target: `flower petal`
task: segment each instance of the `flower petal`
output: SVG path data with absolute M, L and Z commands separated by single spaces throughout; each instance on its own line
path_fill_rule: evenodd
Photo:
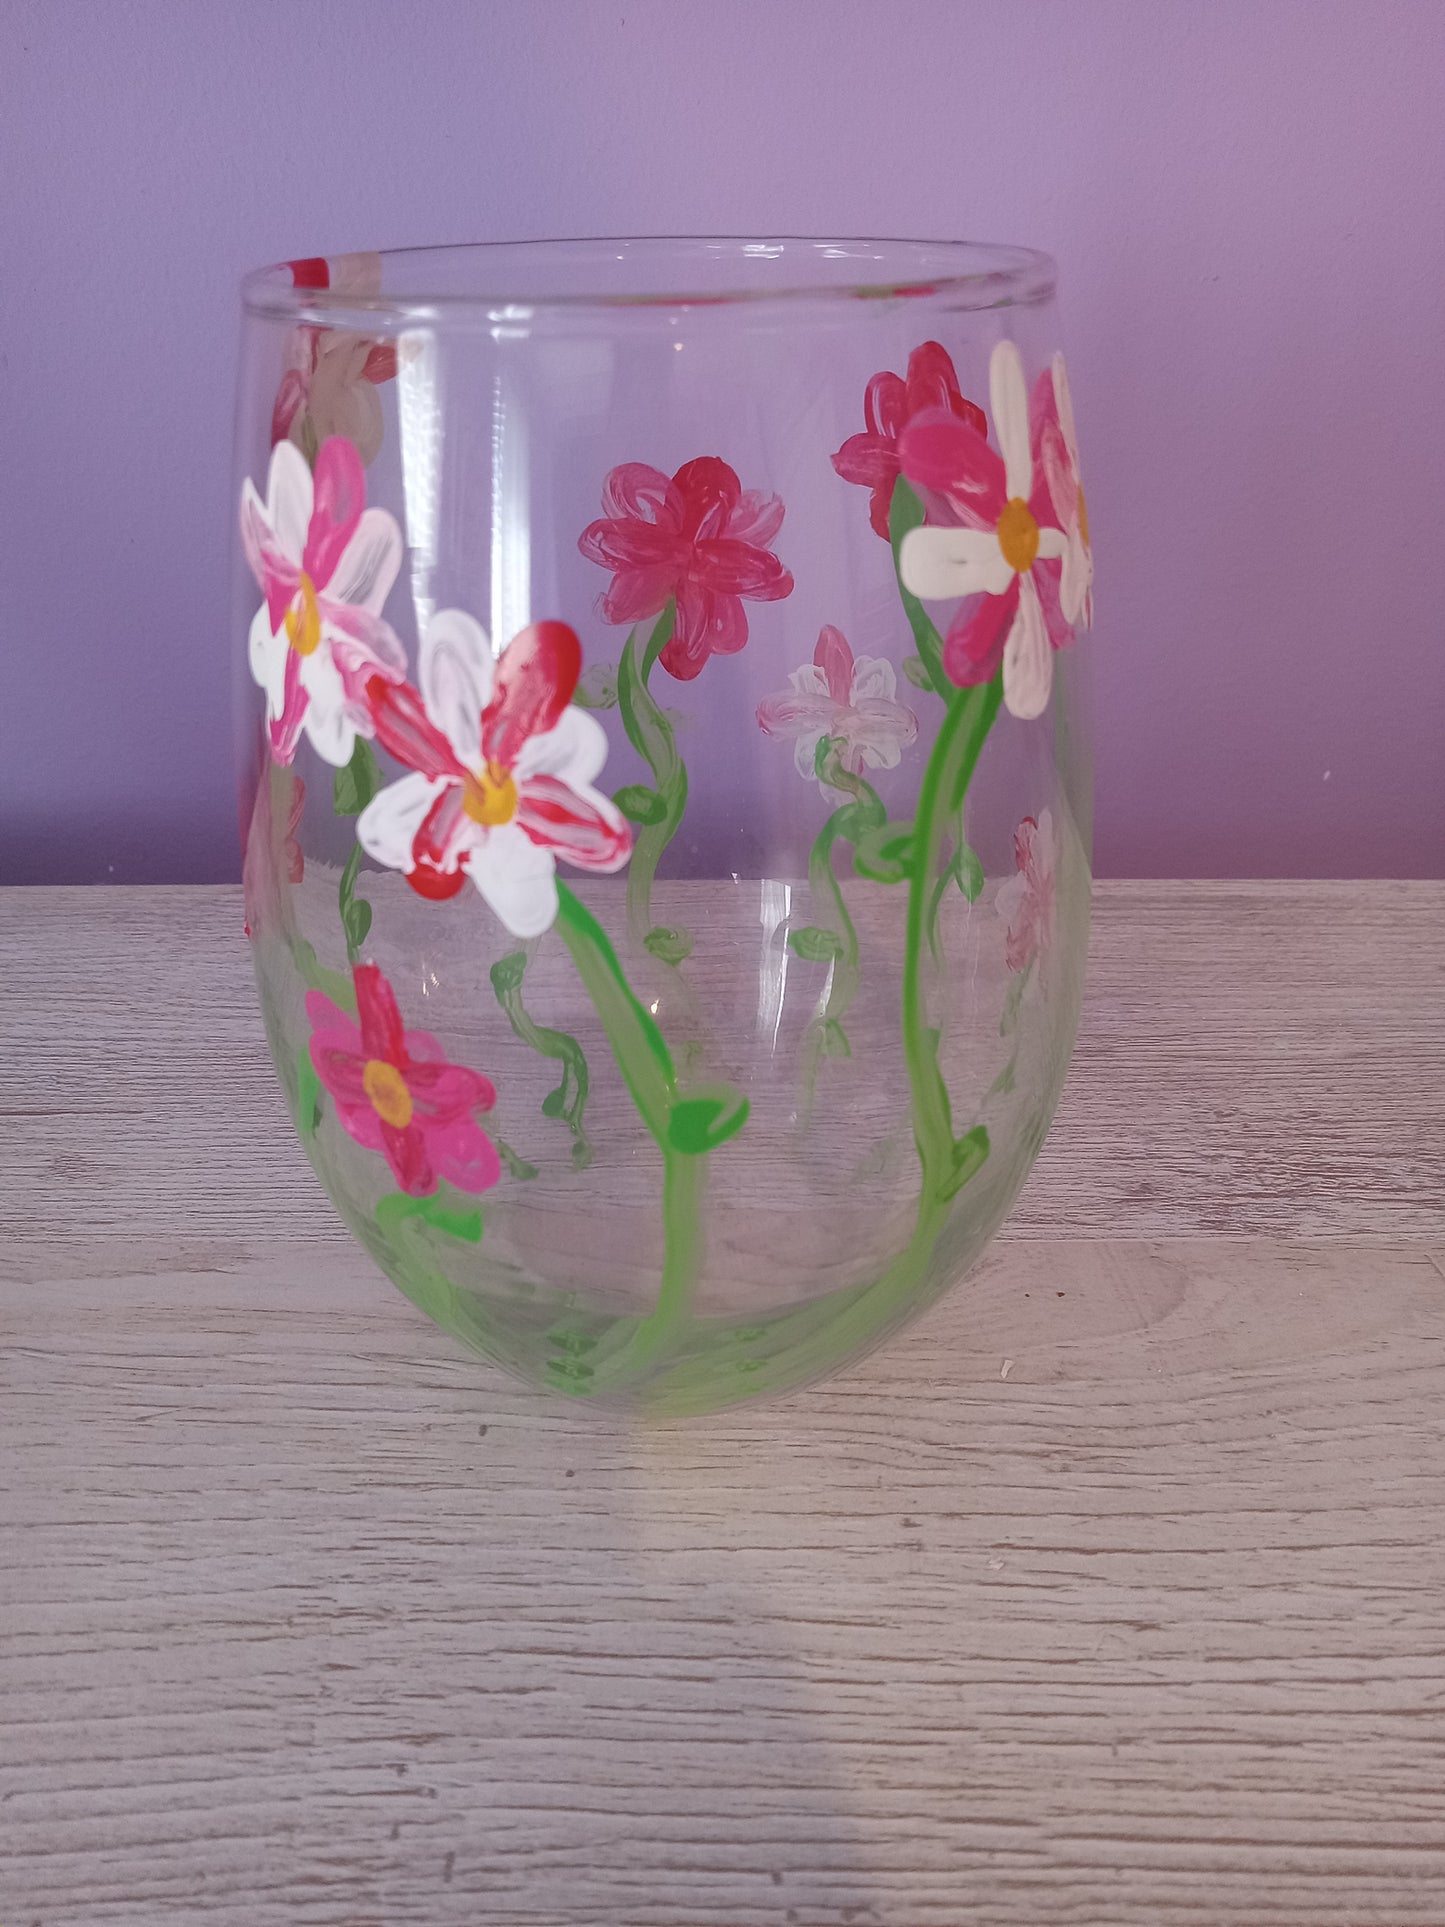
M 373 963 L 354 966 L 353 981 L 357 997 L 358 1021 L 364 1055 L 369 1059 L 381 1059 L 401 1067 L 406 1061 L 402 1021 L 393 989 L 379 967 Z
M 267 722 L 271 753 L 274 760 L 284 766 L 292 763 L 310 703 L 310 697 L 301 680 L 301 658 L 287 645 L 283 669 L 283 696 L 280 711 Z
M 777 736 L 796 736 L 804 731 L 816 737 L 833 732 L 839 713 L 839 707 L 830 696 L 789 688 L 765 697 L 757 706 L 756 719 L 765 734 Z
M 380 1131 L 384 1153 L 400 1188 L 410 1196 L 430 1196 L 436 1191 L 438 1179 L 429 1157 L 426 1134 L 414 1121 L 402 1129 L 382 1121 Z
M 469 878 L 510 933 L 525 938 L 540 935 L 554 923 L 558 907 L 554 860 L 550 851 L 533 842 L 514 821 L 491 831 L 470 853 L 465 866 Z
M 299 658 L 301 683 L 308 699 L 305 721 L 305 732 L 318 754 L 330 765 L 341 768 L 350 760 L 356 741 L 356 719 L 347 700 L 342 678 L 328 648 L 323 646 L 304 658 Z
M 853 653 L 844 635 L 836 626 L 829 624 L 821 628 L 815 648 L 813 659 L 814 665 L 823 673 L 828 691 L 834 701 L 846 706 L 852 698 L 855 667 Z
M 856 659 L 851 680 L 850 699 L 855 706 L 871 699 L 891 700 L 896 696 L 897 680 L 893 663 L 889 659 L 861 656 Z
M 1011 714 L 1026 720 L 1042 715 L 1048 704 L 1052 682 L 1052 650 L 1036 587 L 1030 574 L 1018 577 L 1019 589 L 1017 610 L 1006 641 L 1003 657 L 1004 701 Z
M 674 593 L 678 576 L 678 565 L 669 562 L 655 567 L 629 569 L 618 573 L 599 604 L 602 619 L 613 624 L 631 624 L 658 615 Z
M 273 448 L 268 471 L 266 517 L 280 550 L 297 570 L 302 566 L 307 534 L 313 511 L 314 491 L 312 473 L 300 451 L 287 441 Z
M 730 539 L 766 549 L 779 532 L 785 515 L 784 503 L 779 495 L 746 489 L 740 496 L 736 507 L 729 517 L 725 533 Z
M 848 438 L 830 459 L 836 473 L 847 482 L 875 488 L 891 484 L 898 472 L 899 460 L 896 444 L 872 433 L 860 432 Z
M 735 471 L 718 456 L 703 456 L 686 463 L 673 477 L 673 486 L 682 502 L 681 533 L 691 541 L 715 539 L 724 535 L 734 512 L 739 506 L 742 495 L 741 485 Z
M 677 596 L 677 614 L 674 635 L 658 657 L 665 670 L 679 680 L 691 680 L 699 674 L 712 652 L 736 653 L 747 643 L 747 618 L 740 599 L 735 595 L 719 595 L 692 579 L 684 583 Z
M 1051 646 L 1055 651 L 1071 644 L 1074 638 L 1072 627 L 1061 606 L 1061 567 L 1040 562 L 1036 564 L 1032 572 L 1032 581 L 1037 592 Z
M 680 519 L 682 502 L 669 477 L 646 463 L 621 463 L 609 472 L 603 485 L 602 504 L 605 517 L 656 523 L 665 519 L 675 522 Z
M 338 554 L 332 575 L 325 585 L 326 597 L 379 616 L 400 569 L 404 547 L 399 527 L 388 511 L 378 508 L 365 509 L 343 551 Z
M 919 527 L 908 532 L 899 550 L 899 573 L 905 589 L 926 600 L 944 600 L 981 593 L 998 595 L 1006 591 L 1014 574 L 993 531 L 965 528 Z
M 899 438 L 901 470 L 916 487 L 942 494 L 967 526 L 977 529 L 993 529 L 1007 500 L 1005 464 L 974 427 L 942 409 L 926 410 L 909 422 Z
M 464 790 L 460 784 L 447 784 L 438 791 L 429 810 L 418 827 L 413 841 L 411 866 L 446 875 L 455 874 L 465 862 L 469 852 L 484 842 L 490 832 L 467 814 L 464 805 Z
M 442 789 L 449 786 L 446 780 L 434 780 L 418 774 L 410 774 L 381 789 L 362 812 L 357 822 L 357 837 L 367 854 L 388 868 L 405 872 L 412 868 L 414 843 L 418 832 Z
M 250 480 L 243 481 L 240 511 L 240 532 L 243 551 L 254 576 L 266 599 L 266 607 L 271 629 L 275 633 L 282 629 L 285 612 L 299 585 L 299 545 L 295 557 L 287 552 L 272 523 L 270 512 L 261 502 Z
M 460 781 L 468 771 L 459 761 L 449 741 L 429 716 L 419 693 L 410 685 L 372 674 L 365 683 L 366 700 L 378 741 L 396 760 L 430 778 Z
M 983 410 L 961 394 L 953 361 L 941 344 L 931 340 L 923 343 L 910 354 L 907 372 L 907 412 L 910 417 L 930 407 L 942 407 L 969 424 L 983 437 L 987 437 L 987 420 Z
M 294 654 L 286 637 L 273 631 L 268 611 L 264 605 L 256 611 L 248 635 L 248 663 L 253 680 L 266 692 L 268 715 L 273 718 L 279 717 L 285 706 L 286 657 Z
M 691 574 L 696 581 L 715 593 L 744 596 L 756 600 L 774 600 L 786 597 L 794 586 L 793 577 L 772 553 L 728 537 L 700 542 L 695 548 Z
M 405 1072 L 405 1080 L 417 1114 L 424 1128 L 494 1108 L 497 1094 L 491 1080 L 471 1069 L 430 1055 L 418 1055 L 415 1046 L 417 1039 L 423 1039 L 426 1046 L 435 1046 L 436 1041 L 427 1034 L 407 1031 L 406 1038 L 410 1059 Z
M 535 843 L 552 850 L 576 867 L 601 872 L 615 871 L 625 863 L 631 850 L 631 832 L 616 805 L 589 786 L 572 786 L 552 775 L 537 775 L 520 784 L 516 825 Z
M 489 639 L 480 624 L 463 610 L 448 609 L 437 611 L 428 623 L 420 645 L 419 679 L 428 717 L 442 730 L 461 766 L 477 769 L 482 761 L 482 714 L 493 692 L 494 666 Z
M 1021 356 L 1015 343 L 1005 340 L 995 344 L 990 361 L 990 396 L 994 429 L 1003 458 L 1007 497 L 1027 501 L 1032 491 L 1032 459 L 1030 449 L 1028 396 Z
M 469 1115 L 426 1129 L 427 1148 L 438 1177 L 470 1195 L 480 1194 L 496 1185 L 501 1175 L 500 1160 L 492 1139 Z
M 1006 639 L 1018 605 L 1020 576 L 1013 575 L 1009 586 L 1002 595 L 985 597 L 967 617 L 957 619 L 945 639 L 943 657 L 945 673 L 956 685 L 970 686 L 989 681 L 997 672 L 1001 663 Z
M 1081 474 L 1076 426 L 1064 356 L 1061 352 L 1056 352 L 1052 361 L 1051 371 L 1054 402 L 1070 463 L 1076 476 Z
M 606 761 L 608 749 L 606 733 L 597 718 L 572 705 L 562 715 L 554 728 L 528 739 L 515 765 L 515 774 L 519 782 L 537 775 L 555 776 L 573 785 L 590 784 L 600 773 Z
M 1064 555 L 1059 597 L 1063 616 L 1073 627 L 1090 627 L 1092 613 L 1091 585 L 1092 581 L 1092 558 L 1076 524 L 1071 531 Z
M 365 504 L 365 478 L 363 465 L 354 446 L 342 437 L 332 436 L 323 443 L 315 460 L 313 504 L 301 564 L 318 590 L 329 586 L 341 558 L 359 527 Z M 359 599 L 339 595 L 342 600 Z
M 575 632 L 564 623 L 548 620 L 529 625 L 510 642 L 496 664 L 491 695 L 482 716 L 482 746 L 485 757 L 509 769 L 514 767 L 528 738 L 551 730 L 568 708 L 581 671 L 581 647 Z

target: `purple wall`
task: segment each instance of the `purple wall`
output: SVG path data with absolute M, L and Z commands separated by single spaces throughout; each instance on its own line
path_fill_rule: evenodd
M 269 4 L 262 0 L 7 0 L 0 18 L 0 664 L 0 880 L 204 879 L 236 874 L 225 631 L 231 389 L 239 273 L 274 257 L 414 242 L 582 232 L 761 231 L 971 235 L 1039 244 L 1059 256 L 1097 554 L 1098 864 L 1101 874 L 1445 874 L 1445 398 L 1445 4 L 1391 0 L 1127 0 L 1003 6 L 995 0 L 450 0 Z

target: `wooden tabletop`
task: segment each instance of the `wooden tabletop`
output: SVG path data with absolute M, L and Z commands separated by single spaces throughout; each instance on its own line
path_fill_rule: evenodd
M 416 1314 L 339 1227 L 295 1144 L 263 1047 L 236 893 L 224 889 L 0 892 L 0 1922 L 4 1926 L 487 1927 L 834 1927 L 1441 1927 L 1445 1910 L 1445 884 L 1101 884 L 1084 1026 L 1059 1118 L 1013 1218 L 978 1271 L 927 1319 L 851 1375 L 777 1406 L 651 1431 L 516 1389 Z

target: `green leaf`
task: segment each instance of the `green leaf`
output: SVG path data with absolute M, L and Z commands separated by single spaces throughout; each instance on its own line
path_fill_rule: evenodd
M 969 903 L 976 901 L 981 894 L 985 884 L 985 876 L 982 864 L 975 851 L 967 843 L 961 843 L 952 866 L 960 890 Z
M 311 1136 L 319 1123 L 321 1086 L 307 1045 L 301 1045 L 296 1054 L 297 1076 L 297 1095 L 296 1122 L 298 1130 L 303 1137 Z
M 497 1151 L 509 1174 L 515 1181 L 526 1182 L 536 1179 L 539 1175 L 538 1168 L 524 1159 L 504 1141 L 498 1138 L 496 1142 Z
M 834 932 L 821 927 L 807 926 L 790 931 L 787 938 L 788 946 L 803 960 L 819 963 L 831 963 L 843 954 L 844 946 L 842 939 Z
M 912 853 L 913 823 L 890 820 L 863 833 L 855 845 L 854 860 L 855 871 L 861 876 L 887 884 L 906 882 Z
M 373 915 L 372 906 L 364 899 L 354 898 L 345 908 L 343 919 L 348 945 L 351 950 L 359 950 L 371 927 Z
M 951 1172 L 940 1189 L 941 1199 L 951 1198 L 982 1166 L 991 1152 L 988 1132 L 983 1125 L 978 1125 L 955 1142 L 953 1149 L 953 1164 Z
M 835 1019 L 829 1018 L 824 1020 L 821 1029 L 821 1039 L 822 1051 L 825 1056 L 837 1058 L 850 1058 L 852 1054 L 850 1044 L 842 1025 Z
M 649 825 L 662 822 L 667 814 L 667 803 L 657 791 L 644 784 L 629 784 L 616 791 L 613 800 L 625 818 L 636 824 Z
M 375 1210 L 376 1223 L 385 1231 L 394 1231 L 404 1220 L 418 1217 L 433 1228 L 461 1241 L 475 1244 L 481 1242 L 484 1225 L 481 1209 L 464 1212 L 449 1210 L 436 1197 L 414 1197 L 399 1193 L 391 1193 L 379 1200 Z
M 580 679 L 572 699 L 579 707 L 592 710 L 606 710 L 615 707 L 618 701 L 616 666 L 599 663 L 591 666 Z
M 335 772 L 333 783 L 333 804 L 335 814 L 342 816 L 359 814 L 373 798 L 382 786 L 382 776 L 375 756 L 367 740 L 358 736 L 349 764 Z
M 645 935 L 644 944 L 649 953 L 665 963 L 674 966 L 681 964 L 691 954 L 695 940 L 690 932 L 677 927 L 655 926 Z
M 903 659 L 902 667 L 907 680 L 916 687 L 926 691 L 932 691 L 933 685 L 927 667 L 920 656 L 914 655 Z
M 717 1084 L 697 1088 L 672 1103 L 667 1122 L 667 1140 L 671 1148 L 686 1155 L 705 1156 L 733 1137 L 744 1127 L 749 1111 L 749 1100 L 732 1085 Z

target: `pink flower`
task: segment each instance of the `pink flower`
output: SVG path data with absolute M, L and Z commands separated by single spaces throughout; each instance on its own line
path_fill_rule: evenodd
M 380 450 L 384 430 L 377 386 L 397 376 L 397 346 L 342 330 L 307 325 L 293 330 L 286 344 L 284 373 L 273 406 L 271 444 L 290 438 L 310 459 L 329 436 L 340 435 L 352 442 L 367 466 Z M 373 252 L 290 262 L 293 285 L 367 296 L 381 292 L 381 258 Z
M 481 1193 L 499 1182 L 499 1154 L 475 1117 L 496 1105 L 496 1089 L 484 1075 L 448 1062 L 440 1043 L 427 1032 L 405 1030 L 392 987 L 377 966 L 368 964 L 353 969 L 359 1023 L 351 1020 L 318 990 L 307 993 L 306 1010 L 313 1028 L 309 1048 L 317 1076 L 334 1101 L 342 1127 L 362 1147 L 383 1152 L 401 1190 L 413 1196 L 433 1195 L 442 1179 L 469 1193 Z
M 581 648 L 573 631 L 561 622 L 539 622 L 522 631 L 495 661 L 481 625 L 459 610 L 435 613 L 421 639 L 419 689 L 376 676 L 367 686 L 377 740 L 413 773 L 385 787 L 358 818 L 358 839 L 375 860 L 403 872 L 419 894 L 436 899 L 452 897 L 469 878 L 509 930 L 519 937 L 533 937 L 551 926 L 558 909 L 555 858 L 592 871 L 615 871 L 628 860 L 632 833 L 614 804 L 592 786 L 606 759 L 606 736 L 596 719 L 570 703 L 581 669 Z
M 995 898 L 996 911 L 1006 922 L 1005 956 L 1010 971 L 1021 972 L 1051 945 L 1053 936 L 1056 847 L 1051 813 L 1045 808 L 1038 818 L 1024 817 L 1014 832 L 1016 874 L 1000 885 Z
M 918 724 L 913 712 L 896 701 L 896 674 L 890 661 L 865 656 L 855 659 L 845 636 L 835 627 L 827 624 L 821 629 L 812 661 L 789 673 L 789 688 L 766 697 L 757 707 L 757 721 L 766 734 L 795 738 L 795 766 L 804 778 L 816 778 L 816 751 L 824 735 L 840 745 L 841 766 L 857 776 L 866 768 L 896 768 L 903 748 L 916 740 Z
M 323 760 L 340 767 L 349 761 L 358 731 L 369 736 L 372 728 L 360 685 L 368 676 L 403 677 L 406 654 L 380 613 L 400 565 L 403 543 L 396 523 L 385 510 L 365 508 L 365 477 L 356 449 L 335 437 L 321 447 L 313 477 L 300 450 L 285 441 L 272 450 L 265 503 L 247 478 L 243 485 L 240 516 L 243 550 L 266 600 L 253 620 L 248 643 L 252 677 L 266 691 L 271 752 L 277 762 L 290 764 L 303 729 Z
M 1040 377 L 1034 390 L 1031 447 L 1036 473 L 1043 472 L 1054 514 L 1066 537 L 1059 593 L 1062 614 L 1069 623 L 1085 628 L 1092 627 L 1092 559 L 1087 512 L 1080 474 L 1077 438 L 1065 362 L 1061 353 L 1055 353 L 1051 368 Z
M 970 613 L 959 612 L 945 640 L 943 665 L 953 681 L 964 686 L 991 680 L 1002 662 L 1004 701 L 1013 714 L 1027 719 L 1040 715 L 1048 704 L 1052 681 L 1052 652 L 1070 641 L 1073 633 L 1059 605 L 1059 563 L 1068 545 L 1064 532 L 1052 523 L 1054 507 L 1045 475 L 1036 474 L 1031 445 L 1028 395 L 1018 348 L 1007 340 L 994 347 L 990 370 L 991 407 L 1000 453 L 996 453 L 974 427 L 941 410 L 927 410 L 907 425 L 899 440 L 901 466 L 911 482 L 940 496 L 960 525 L 911 529 L 901 545 L 899 563 L 903 586 L 924 599 L 943 600 L 982 594 L 985 600 Z
M 865 431 L 848 438 L 831 460 L 842 480 L 871 488 L 870 521 L 874 531 L 886 541 L 890 539 L 890 508 L 899 468 L 898 437 L 910 420 L 926 409 L 941 408 L 970 425 L 983 437 L 988 433 L 983 409 L 961 395 L 952 359 L 939 343 L 928 340 L 910 353 L 906 378 L 885 370 L 871 378 L 864 397 Z
M 746 643 L 749 630 L 741 599 L 772 601 L 788 596 L 794 586 L 792 576 L 768 547 L 782 524 L 785 506 L 777 496 L 742 490 L 736 472 L 717 457 L 701 457 L 686 464 L 671 478 L 642 463 L 621 464 L 609 473 L 603 491 L 604 517 L 586 528 L 578 544 L 583 555 L 615 573 L 599 607 L 606 622 L 629 625 L 657 614 L 675 597 L 677 610 L 674 633 L 658 660 L 679 681 L 696 678 L 712 653 L 737 653 Z

